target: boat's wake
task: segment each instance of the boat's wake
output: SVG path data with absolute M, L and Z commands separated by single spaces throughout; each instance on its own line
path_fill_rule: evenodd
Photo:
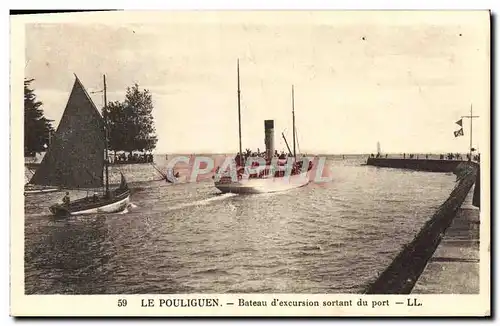
M 194 206 L 201 206 L 209 204 L 212 202 L 217 201 L 224 200 L 237 195 L 232 193 L 227 193 L 225 194 L 220 194 L 204 199 L 192 202 L 184 203 L 170 207 L 169 210 L 176 210 Z

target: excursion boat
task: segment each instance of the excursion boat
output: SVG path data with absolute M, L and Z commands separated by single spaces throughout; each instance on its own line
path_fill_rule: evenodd
M 305 186 L 310 182 L 307 173 L 311 168 L 311 166 L 305 169 L 300 168 L 295 171 L 292 170 L 291 174 L 287 177 L 283 171 L 273 173 L 270 173 L 271 167 L 269 162 L 264 169 L 258 174 L 249 174 L 244 167 L 238 167 L 237 174 L 238 181 L 235 181 L 231 175 L 224 175 L 220 176 L 218 181 L 215 181 L 215 187 L 224 193 L 249 194 L 268 193 L 285 191 Z M 288 163 L 285 161 L 283 162 L 278 162 L 278 165 L 284 166 Z M 299 164 L 294 164 L 295 166 L 299 166 Z
M 265 166 L 259 167 L 257 174 L 254 170 L 259 165 L 255 162 L 247 164 L 252 157 L 247 157 L 243 155 L 241 141 L 241 116 L 239 60 L 237 66 L 238 94 L 238 112 L 239 134 L 239 153 L 235 156 L 236 171 L 228 171 L 220 166 L 216 169 L 216 173 L 214 177 L 214 183 L 215 187 L 224 193 L 252 194 L 278 192 L 306 186 L 309 182 L 308 172 L 312 169 L 312 162 L 309 161 L 308 166 L 303 166 L 302 160 L 297 160 L 296 149 L 296 135 L 295 122 L 294 99 L 294 89 L 292 85 L 292 107 L 293 129 L 293 154 L 283 133 L 282 134 L 289 152 L 288 158 L 281 158 L 275 157 L 274 142 L 274 120 L 264 120 L 266 153 L 265 154 Z
M 30 181 L 31 184 L 44 187 L 56 187 L 67 190 L 94 190 L 94 195 L 81 198 L 71 201 L 69 197 L 64 203 L 52 205 L 49 210 L 55 215 L 73 215 L 103 213 L 111 213 L 123 211 L 129 203 L 130 192 L 125 177 L 121 173 L 121 182 L 118 188 L 110 191 L 109 180 L 109 170 L 108 143 L 105 119 L 101 115 L 79 79 L 75 74 L 75 81 L 64 112 L 51 144 L 39 167 Z M 104 105 L 106 108 L 106 80 L 104 75 Z

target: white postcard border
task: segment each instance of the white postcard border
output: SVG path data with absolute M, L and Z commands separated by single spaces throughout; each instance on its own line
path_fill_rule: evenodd
M 490 177 L 490 152 L 482 152 L 481 173 L 481 245 L 481 295 L 421 295 L 395 296 L 320 294 L 240 294 L 134 295 L 24 295 L 24 230 L 22 186 L 24 182 L 22 166 L 14 163 L 22 160 L 23 156 L 21 146 L 15 146 L 22 143 L 22 110 L 15 108 L 21 108 L 22 88 L 17 86 L 24 75 L 24 30 L 21 26 L 26 20 L 22 18 L 12 19 L 11 42 L 11 126 L 17 126 L 11 129 L 11 248 L 11 314 L 17 316 L 361 316 L 475 316 L 488 314 L 490 305 L 490 259 L 489 255 L 490 235 Z M 271 302 L 275 299 L 286 301 L 317 300 L 321 305 L 323 301 L 352 300 L 356 302 L 360 298 L 369 302 L 389 300 L 389 307 L 378 306 L 373 308 L 356 307 L 329 307 L 325 310 L 314 307 L 238 307 L 239 299 Z M 223 306 L 206 308 L 158 307 L 160 299 L 217 298 Z M 489 112 L 481 112 L 482 135 L 482 144 L 490 144 L 489 124 Z M 72 21 L 75 16 L 38 16 L 36 20 L 64 22 Z M 100 21 L 107 12 L 98 15 L 78 14 L 79 21 L 84 19 Z M 396 305 L 396 301 L 422 303 L 422 306 Z M 143 302 L 153 298 L 156 307 L 142 307 Z M 119 306 L 119 300 L 127 299 L 127 307 Z M 226 305 L 233 301 L 233 306 Z

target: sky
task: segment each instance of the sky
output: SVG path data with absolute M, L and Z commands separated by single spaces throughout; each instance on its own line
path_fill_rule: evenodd
M 275 119 L 275 143 L 278 150 L 286 149 L 281 132 L 292 142 L 291 87 L 295 88 L 295 109 L 299 148 L 302 153 L 376 153 L 378 141 L 384 153 L 424 153 L 467 152 L 469 145 L 469 121 L 464 119 L 464 136 L 455 138 L 452 132 L 461 128 L 454 123 L 469 112 L 471 105 L 480 118 L 474 120 L 474 147 L 486 147 L 479 136 L 490 132 L 484 128 L 489 124 L 489 17 L 487 12 L 252 12 L 102 13 L 98 16 L 72 14 L 60 20 L 43 19 L 25 26 L 25 77 L 35 79 L 32 85 L 47 117 L 59 123 L 76 74 L 90 93 L 102 89 L 102 75 L 106 74 L 109 101 L 123 100 L 127 86 L 138 83 L 141 88 L 149 89 L 153 95 L 155 124 L 158 137 L 156 153 L 228 153 L 238 151 L 238 126 L 236 61 L 240 62 L 242 135 L 243 148 L 264 149 L 264 119 Z M 91 94 L 98 108 L 103 106 L 102 94 Z

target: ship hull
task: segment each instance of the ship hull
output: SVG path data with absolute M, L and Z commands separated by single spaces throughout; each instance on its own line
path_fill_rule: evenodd
M 249 194 L 280 192 L 302 187 L 307 185 L 309 183 L 309 179 L 307 175 L 300 174 L 287 177 L 253 178 L 236 182 L 215 182 L 215 187 L 224 193 Z
M 130 192 L 126 192 L 111 199 L 105 200 L 99 200 L 96 202 L 92 202 L 87 198 L 81 199 L 74 202 L 68 207 L 60 204 L 51 206 L 50 209 L 52 213 L 56 216 L 83 215 L 93 214 L 110 213 L 115 213 L 123 211 L 128 205 L 130 201 Z

